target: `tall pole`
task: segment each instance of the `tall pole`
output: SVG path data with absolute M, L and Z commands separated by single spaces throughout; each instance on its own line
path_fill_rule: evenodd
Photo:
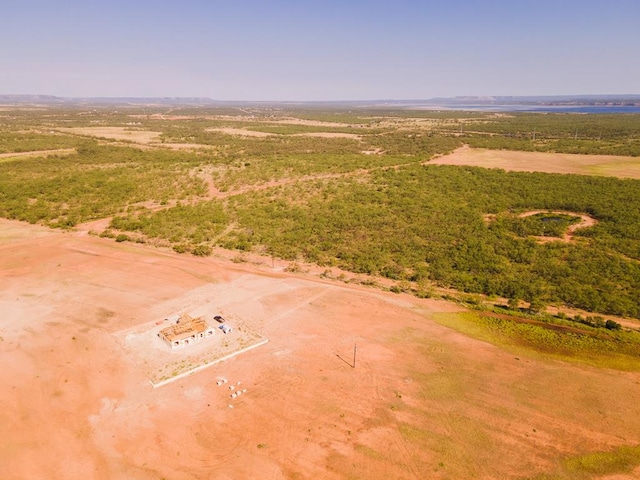
M 354 343 L 354 351 L 353 364 L 353 368 L 355 368 L 356 364 L 356 356 L 357 348 L 357 344 Z

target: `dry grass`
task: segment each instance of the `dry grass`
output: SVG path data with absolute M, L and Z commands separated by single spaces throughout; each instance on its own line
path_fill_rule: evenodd
M 640 179 L 640 157 L 626 157 L 607 155 L 589 155 L 531 152 L 524 152 L 501 150 L 492 150 L 476 149 L 465 146 L 456 150 L 452 154 L 433 159 L 429 163 L 436 164 L 474 166 L 488 168 L 499 168 L 509 171 L 523 171 L 530 172 L 535 171 L 551 173 L 592 175 Z
M 57 128 L 61 132 L 100 138 L 106 138 L 114 140 L 131 142 L 135 143 L 144 144 L 144 145 L 159 142 L 161 132 L 150 131 L 138 129 L 134 129 L 127 127 L 76 127 L 72 128 Z

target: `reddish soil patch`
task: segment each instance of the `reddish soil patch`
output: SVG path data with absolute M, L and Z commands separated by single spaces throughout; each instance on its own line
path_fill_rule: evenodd
M 0 440 L 0 465 L 3 479 L 48 478 L 158 479 L 305 478 L 341 479 L 520 478 L 553 471 L 565 457 L 640 443 L 640 418 L 636 413 L 640 375 L 511 355 L 492 345 L 466 337 L 433 321 L 434 314 L 458 310 L 456 305 L 277 271 L 269 265 L 237 264 L 220 257 L 197 258 L 142 246 L 0 220 L 0 360 L 6 367 L 0 371 L 0 425 L 5 433 Z M 117 333 L 173 314 L 197 310 L 205 304 L 232 321 L 242 321 L 269 340 L 267 344 L 154 390 L 137 361 L 121 348 Z M 215 385 L 220 376 L 248 390 L 233 400 L 227 387 Z M 353 351 L 357 343 L 357 363 L 353 369 Z

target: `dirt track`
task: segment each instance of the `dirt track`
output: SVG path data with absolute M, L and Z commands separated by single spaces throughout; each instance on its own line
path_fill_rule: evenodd
M 514 355 L 441 326 L 432 319 L 441 312 L 456 311 L 455 305 L 280 272 L 269 265 L 238 264 L 221 258 L 197 258 L 99 238 L 0 220 L 0 362 L 0 401 L 0 467 L 3 479 L 145 479 L 318 478 L 329 479 L 520 478 L 553 471 L 565 457 L 640 443 L 640 417 L 636 416 L 640 379 L 637 373 L 606 371 Z M 245 322 L 270 340 L 266 345 L 154 390 L 142 370 L 119 345 L 116 332 L 172 314 L 196 310 L 210 304 L 222 315 Z M 242 383 L 248 392 L 232 401 L 227 388 L 215 386 L 219 375 Z M 352 368 L 354 344 L 358 344 L 356 368 Z
M 565 215 L 564 214 L 572 215 L 580 218 L 579 222 L 571 225 L 568 227 L 566 233 L 562 236 L 564 237 L 557 239 L 566 242 L 571 242 L 577 229 L 590 227 L 596 224 L 597 220 L 588 215 L 574 212 L 560 211 L 533 210 L 520 214 L 520 217 L 526 217 L 535 215 L 541 213 Z M 545 241 L 553 241 L 554 237 L 535 237 Z

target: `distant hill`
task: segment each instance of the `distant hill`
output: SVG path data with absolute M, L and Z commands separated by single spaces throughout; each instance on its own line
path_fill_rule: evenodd
M 133 106 L 231 106 L 235 105 L 250 106 L 348 107 L 372 108 L 435 108 L 439 107 L 448 108 L 506 106 L 512 105 L 525 106 L 633 106 L 640 107 L 640 94 L 618 95 L 574 95 L 552 96 L 465 96 L 402 100 L 384 99 L 357 101 L 226 101 L 212 99 L 208 97 L 64 97 L 35 94 L 0 94 L 0 104 L 19 105 L 61 105 L 104 106 L 108 105 Z
M 46 95 L 10 94 L 0 95 L 0 104 L 38 104 L 42 105 L 57 104 L 82 105 L 190 105 L 207 105 L 222 104 L 226 103 L 203 97 L 151 97 L 147 98 L 143 97 L 62 97 Z
M 50 95 L 39 95 L 17 94 L 0 94 L 0 104 L 41 104 L 64 103 L 65 100 L 63 98 Z
M 451 105 L 459 104 L 492 105 L 507 105 L 511 104 L 524 105 L 634 105 L 640 105 L 640 95 L 632 94 L 625 95 L 576 95 L 554 96 L 465 96 L 446 98 L 434 98 L 427 101 L 431 103 Z

